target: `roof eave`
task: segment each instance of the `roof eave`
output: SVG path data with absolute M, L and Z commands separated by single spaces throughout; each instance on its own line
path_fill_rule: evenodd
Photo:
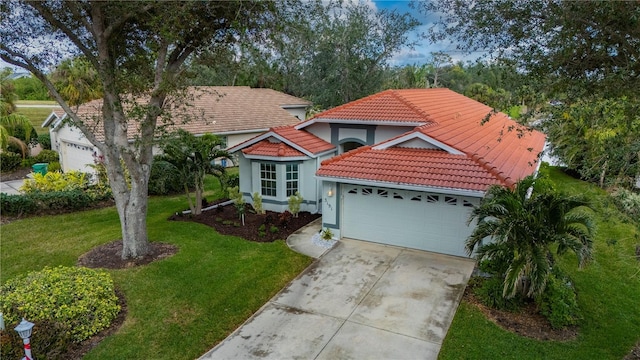
M 441 187 L 416 185 L 397 182 L 388 182 L 368 180 L 352 178 L 338 177 L 319 175 L 316 174 L 316 179 L 332 181 L 343 183 L 347 183 L 357 185 L 374 186 L 387 187 L 405 190 L 419 191 L 465 196 L 483 198 L 485 194 L 485 191 Z
M 425 125 L 429 121 L 424 121 L 420 122 L 416 121 L 404 121 L 382 120 L 351 119 L 325 118 L 313 118 L 295 126 L 295 129 L 298 130 L 302 129 L 316 123 L 328 123 L 345 124 L 368 125 L 398 126 L 414 127 L 419 126 Z
M 310 157 L 306 156 L 294 156 L 290 157 L 284 156 L 281 157 L 277 156 L 259 155 L 256 155 L 244 154 L 243 152 L 244 157 L 248 159 L 255 160 L 261 160 L 278 162 L 299 161 L 305 161 L 310 159 Z

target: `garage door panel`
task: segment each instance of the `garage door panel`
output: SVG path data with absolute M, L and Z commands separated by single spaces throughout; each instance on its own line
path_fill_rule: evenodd
M 343 223 L 342 228 L 343 236 L 358 239 L 461 256 L 465 256 L 463 243 L 472 230 L 465 224 L 474 199 L 468 198 L 411 191 L 349 185 L 343 185 Z

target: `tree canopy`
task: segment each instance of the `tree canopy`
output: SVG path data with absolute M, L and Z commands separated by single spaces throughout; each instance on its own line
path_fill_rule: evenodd
M 193 61 L 191 70 L 198 73 L 192 85 L 248 85 L 254 87 L 267 87 L 308 99 L 321 108 L 333 107 L 371 94 L 381 90 L 389 60 L 399 50 L 412 45 L 408 35 L 419 23 L 409 14 L 401 14 L 396 11 L 374 10 L 365 2 L 319 1 L 290 1 L 275 2 L 278 22 L 274 29 L 260 36 L 244 34 L 240 45 L 214 52 L 206 52 Z
M 459 49 L 467 51 L 484 51 L 496 58 L 512 60 L 523 70 L 538 79 L 544 78 L 549 81 L 544 86 L 550 86 L 557 92 L 585 95 L 596 93 L 605 97 L 636 96 L 640 85 L 640 4 L 635 1 L 600 1 L 524 0 L 469 1 L 465 0 L 435 0 L 418 2 L 418 9 L 428 13 L 436 12 L 443 15 L 430 32 L 431 39 L 456 39 Z
M 233 1 L 129 2 L 81 1 L 16 1 L 2 1 L 0 8 L 2 18 L 0 56 L 4 61 L 28 70 L 41 80 L 55 99 L 69 115 L 71 123 L 80 129 L 85 137 L 98 148 L 104 157 L 109 181 L 121 222 L 123 241 L 123 258 L 143 256 L 149 250 L 146 223 L 148 182 L 152 159 L 152 149 L 158 125 L 171 121 L 169 107 L 187 102 L 185 98 L 179 99 L 186 81 L 183 75 L 183 66 L 187 59 L 205 49 L 235 41 L 241 34 L 257 32 L 265 25 L 274 22 L 269 17 L 274 3 Z M 90 119 L 80 117 L 72 108 L 46 75 L 48 70 L 70 56 L 82 56 L 95 71 L 102 87 L 101 115 Z M 100 125 L 100 131 L 96 132 L 89 124 Z M 127 181 L 127 172 L 131 180 Z

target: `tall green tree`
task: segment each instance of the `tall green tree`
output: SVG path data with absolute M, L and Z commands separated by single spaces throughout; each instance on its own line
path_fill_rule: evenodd
M 222 85 L 248 85 L 254 87 L 268 87 L 311 100 L 321 108 L 333 107 L 374 93 L 382 89 L 388 62 L 399 49 L 413 46 L 407 34 L 419 24 L 412 16 L 394 11 L 376 10 L 364 2 L 329 1 L 313 0 L 309 1 L 288 0 L 275 2 L 278 20 L 269 32 L 258 34 L 242 34 L 242 45 L 228 49 L 222 61 L 214 54 L 204 54 L 193 62 L 193 70 L 202 69 L 204 65 L 210 70 L 200 71 L 199 83 L 193 85 L 211 84 Z
M 102 85 L 97 72 L 90 62 L 85 57 L 78 57 L 71 59 L 66 59 L 61 62 L 50 75 L 51 81 L 61 95 L 70 106 L 77 106 L 91 100 L 102 98 Z
M 435 0 L 417 3 L 420 10 L 428 12 L 438 11 L 443 15 L 430 34 L 432 39 L 452 38 L 458 42 L 459 48 L 473 51 L 480 50 L 496 58 L 510 63 L 526 75 L 525 88 L 517 92 L 519 100 L 536 102 L 544 98 L 561 100 L 562 104 L 545 109 L 539 118 L 545 120 L 554 152 L 572 168 L 589 180 L 605 183 L 630 184 L 628 172 L 620 170 L 625 166 L 611 166 L 624 163 L 640 177 L 636 164 L 637 153 L 634 149 L 638 141 L 630 141 L 630 145 L 612 149 L 609 144 L 625 143 L 626 139 L 640 139 L 640 132 L 634 125 L 628 128 L 631 134 L 621 128 L 635 123 L 640 101 L 640 3 L 636 1 L 591 1 L 543 0 L 523 1 L 501 0 L 491 1 Z M 614 117 L 621 127 L 612 124 L 593 111 L 596 107 L 608 112 L 615 107 Z M 579 125 L 589 123 L 595 127 L 592 131 Z M 575 121 L 580 117 L 579 113 L 592 118 Z
M 379 91 L 382 85 L 386 63 L 396 51 L 409 44 L 408 33 L 418 25 L 417 21 L 408 14 L 401 14 L 384 10 L 375 11 L 366 3 L 350 3 L 332 2 L 327 5 L 317 1 L 308 13 L 306 23 L 306 31 L 312 34 L 309 38 L 307 55 L 303 60 L 302 93 L 315 103 L 327 108 L 343 104 Z
M 189 205 L 192 214 L 197 215 L 202 212 L 202 204 L 204 189 L 204 182 L 206 174 L 211 174 L 219 178 L 224 176 L 226 170 L 223 166 L 213 164 L 214 160 L 223 158 L 228 159 L 229 153 L 222 149 L 224 145 L 223 140 L 212 134 L 205 134 L 198 137 L 184 130 L 179 129 L 161 144 L 163 152 L 163 159 L 172 165 L 179 174 L 185 190 Z M 191 188 L 195 189 L 194 199 L 191 198 L 190 192 Z
M 436 12 L 443 15 L 430 32 L 431 39 L 447 39 L 456 41 L 459 49 L 466 51 L 483 51 L 496 58 L 510 60 L 533 77 L 548 80 L 545 85 L 560 93 L 570 93 L 580 96 L 596 93 L 606 97 L 613 97 L 637 95 L 640 83 L 640 4 L 636 1 L 608 1 L 604 0 L 584 1 L 549 0 L 518 1 L 510 0 L 482 1 L 456 0 L 432 0 L 417 2 L 418 9 L 426 13 Z
M 469 255 L 475 251 L 477 261 L 493 261 L 504 279 L 503 296 L 509 298 L 519 294 L 529 297 L 535 297 L 543 293 L 553 266 L 552 248 L 559 255 L 571 250 L 577 257 L 579 267 L 583 266 L 591 259 L 594 225 L 591 216 L 585 209 L 589 204 L 583 200 L 566 196 L 554 191 L 542 180 L 529 176 L 518 182 L 514 188 L 495 186 L 491 187 L 479 205 L 473 209 L 469 222 L 477 219 L 477 225 L 466 242 L 466 249 Z M 491 242 L 485 243 L 488 238 Z
M 19 100 L 52 100 L 47 89 L 41 81 L 36 77 L 32 75 L 26 77 L 21 77 L 14 80 L 15 91 L 18 96 Z
M 152 149 L 157 128 L 172 123 L 169 106 L 188 103 L 182 94 L 185 83 L 183 70 L 185 62 L 194 54 L 214 45 L 233 42 L 239 33 L 255 31 L 268 23 L 265 16 L 274 4 L 267 2 L 224 1 L 136 2 L 72 1 L 51 0 L 44 1 L 2 1 L 0 8 L 3 24 L 0 28 L 0 57 L 6 62 L 24 68 L 39 78 L 68 114 L 71 122 L 104 156 L 107 173 L 121 223 L 123 246 L 122 258 L 133 258 L 145 255 L 150 250 L 146 225 L 148 182 L 153 158 Z M 83 118 L 76 113 L 47 76 L 47 70 L 70 56 L 83 56 L 95 71 L 102 87 L 102 109 L 100 117 Z M 93 126 L 99 126 L 99 131 L 104 134 L 104 141 L 97 136 Z M 126 173 L 130 174 L 130 185 L 127 180 Z M 128 129 L 136 129 L 132 134 Z
M 583 179 L 598 183 L 602 187 L 606 185 L 622 185 L 626 187 L 632 187 L 640 173 L 640 103 L 630 101 L 626 98 L 614 99 L 581 100 L 571 104 L 550 106 L 551 115 L 543 124 L 544 129 L 553 145 L 553 154 L 571 169 L 576 169 Z

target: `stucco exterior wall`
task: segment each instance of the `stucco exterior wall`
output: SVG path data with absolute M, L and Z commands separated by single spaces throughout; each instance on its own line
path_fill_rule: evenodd
M 306 106 L 302 106 L 304 107 L 284 107 L 285 110 L 291 114 L 296 117 L 301 121 L 307 120 L 306 119 Z
M 400 135 L 405 133 L 413 129 L 413 126 L 404 127 L 378 126 L 375 133 L 375 139 L 374 143 L 377 144 L 381 142 Z
M 305 128 L 304 130 L 324 140 L 324 141 L 331 142 L 331 130 L 329 124 L 325 123 L 316 123 L 306 127 Z
M 316 159 L 309 159 L 305 161 L 280 161 L 254 160 L 246 159 L 244 155 L 240 155 L 240 188 L 246 201 L 252 204 L 252 194 L 255 192 L 261 193 L 260 163 L 272 163 L 276 165 L 276 196 L 262 196 L 263 208 L 270 211 L 281 212 L 288 210 L 288 197 L 286 194 L 286 164 L 298 164 L 298 185 L 299 191 L 303 198 L 303 202 L 301 206 L 301 211 L 308 211 L 312 213 L 318 213 L 318 205 L 316 199 L 318 189 L 317 180 L 315 179 L 316 163 Z
M 341 239 L 339 219 L 340 197 L 341 197 L 339 184 L 331 181 L 322 181 L 322 195 L 321 199 L 322 203 L 322 228 L 330 228 L 334 234 L 335 238 Z

